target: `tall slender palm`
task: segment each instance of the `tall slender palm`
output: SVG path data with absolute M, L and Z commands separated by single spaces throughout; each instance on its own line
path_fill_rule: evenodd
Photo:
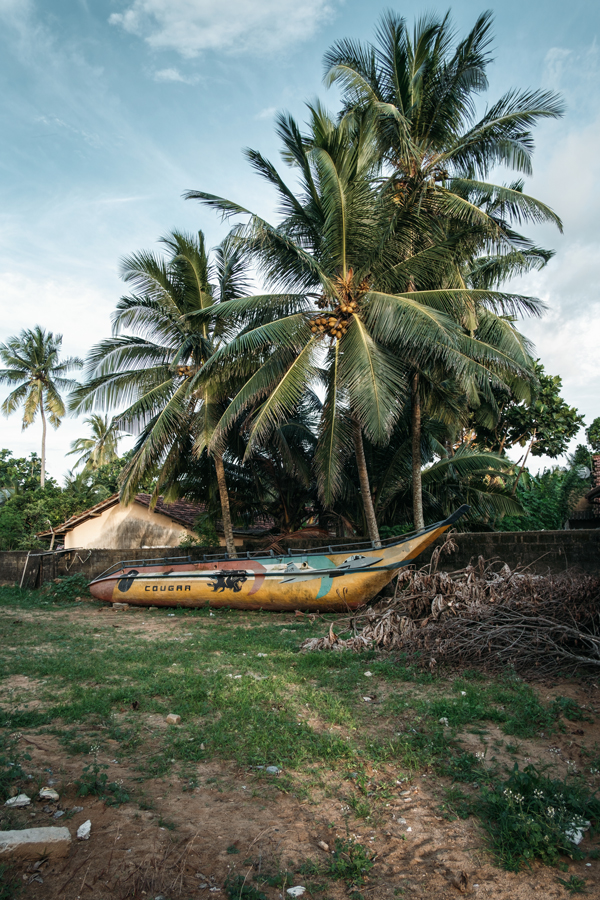
M 385 444 L 406 403 L 412 371 L 442 360 L 459 379 L 469 377 L 482 387 L 501 382 L 499 373 L 507 369 L 526 375 L 530 358 L 520 336 L 487 311 L 486 305 L 507 311 L 520 305 L 535 308 L 535 302 L 505 293 L 440 286 L 453 259 L 444 240 L 436 242 L 434 225 L 424 219 L 419 243 L 415 242 L 416 224 L 399 228 L 395 194 L 380 187 L 380 154 L 369 114 L 344 117 L 338 124 L 318 105 L 310 107 L 310 132 L 304 136 L 291 116 L 277 117 L 284 158 L 297 172 L 301 187 L 296 192 L 288 186 L 272 164 L 255 151 L 247 151 L 253 167 L 276 188 L 284 218 L 276 227 L 233 202 L 198 190 L 186 193 L 188 199 L 200 199 L 226 216 L 250 215 L 249 223 L 237 233 L 274 292 L 225 303 L 205 313 L 207 319 L 214 313 L 219 321 L 239 321 L 243 327 L 234 340 L 218 350 L 204 368 L 203 377 L 213 377 L 250 352 L 259 364 L 234 398 L 214 432 L 213 441 L 219 440 L 258 398 L 263 402 L 254 416 L 248 442 L 248 452 L 294 411 L 308 388 L 320 380 L 326 391 L 315 458 L 321 498 L 329 505 L 342 488 L 344 463 L 354 450 L 369 536 L 376 543 L 379 539 L 363 444 L 363 434 L 374 444 Z M 466 330 L 457 311 L 476 304 L 483 307 L 477 332 Z M 414 290 L 414 281 L 418 275 L 420 290 Z M 487 341 L 495 328 L 494 345 Z
M 246 270 L 239 250 L 226 240 L 218 250 L 214 267 L 210 269 L 202 232 L 195 236 L 174 232 L 161 240 L 168 251 L 167 259 L 144 251 L 122 260 L 122 276 L 137 292 L 120 299 L 113 317 L 113 337 L 96 345 L 89 353 L 86 382 L 72 397 L 72 408 L 78 410 L 127 405 L 115 417 L 116 424 L 140 432 L 132 459 L 125 472 L 121 495 L 126 501 L 132 498 L 141 479 L 151 471 L 157 475 L 155 499 L 164 487 L 172 497 L 179 492 L 178 481 L 192 452 L 200 455 L 208 448 L 214 423 L 222 414 L 225 388 L 222 382 L 198 384 L 197 374 L 219 345 L 225 331 L 196 317 L 198 313 L 242 294 L 246 288 Z M 218 484 L 227 550 L 232 557 L 236 555 L 223 458 L 222 446 L 212 446 L 211 452 Z M 213 275 L 217 282 L 216 288 L 210 283 Z M 132 334 L 122 334 L 123 329 L 129 329 Z
M 16 385 L 2 404 L 1 410 L 7 417 L 23 406 L 22 427 L 26 430 L 34 421 L 39 411 L 42 422 L 41 470 L 40 479 L 41 487 L 45 487 L 45 472 L 47 419 L 54 429 L 58 428 L 66 412 L 61 393 L 72 390 L 76 384 L 74 380 L 67 377 L 68 373 L 83 366 L 83 361 L 76 357 L 60 360 L 62 336 L 47 332 L 38 325 L 31 329 L 23 329 L 18 336 L 9 337 L 6 343 L 0 345 L 0 358 L 6 367 L 0 370 L 0 384 Z
M 342 88 L 346 115 L 369 112 L 375 123 L 384 168 L 397 205 L 398 226 L 418 234 L 427 220 L 479 228 L 484 243 L 513 260 L 516 251 L 535 249 L 483 208 L 493 203 L 509 219 L 534 222 L 551 221 L 560 226 L 560 220 L 547 206 L 522 193 L 522 187 L 493 185 L 486 181 L 493 166 L 503 165 L 529 175 L 533 148 L 531 128 L 539 119 L 562 115 L 562 103 L 554 93 L 538 91 L 508 91 L 476 121 L 476 96 L 488 87 L 486 70 L 490 62 L 491 12 L 481 14 L 467 37 L 456 42 L 449 14 L 440 19 L 431 14 L 419 18 L 411 34 L 405 20 L 392 11 L 381 16 L 374 45 L 348 40 L 337 41 L 325 56 L 326 83 L 337 83 Z M 410 376 L 413 414 L 413 472 L 415 525 L 422 528 L 419 441 L 421 399 L 419 369 L 415 367 Z M 407 275 L 404 290 L 418 285 L 418 273 Z M 415 230 L 415 215 L 420 221 Z
M 87 470 L 94 470 L 118 458 L 118 444 L 121 434 L 114 421 L 107 416 L 103 416 L 99 414 L 94 414 L 84 420 L 84 424 L 90 426 L 92 436 L 79 438 L 72 442 L 71 449 L 66 455 L 78 455 L 74 468 L 82 466 Z

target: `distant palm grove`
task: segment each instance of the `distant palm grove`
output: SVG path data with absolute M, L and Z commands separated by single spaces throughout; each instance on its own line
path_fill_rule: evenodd
M 584 419 L 560 397 L 561 378 L 547 374 L 520 328 L 520 319 L 544 314 L 543 303 L 509 289 L 515 278 L 545 266 L 554 254 L 523 233 L 535 223 L 562 224 L 555 211 L 525 192 L 524 177 L 532 174 L 533 128 L 539 120 L 562 116 L 561 99 L 548 91 L 512 90 L 477 114 L 490 62 L 491 14 L 482 14 L 465 38 L 457 37 L 449 17 L 423 16 L 413 26 L 392 12 L 380 19 L 372 44 L 339 39 L 325 55 L 325 82 L 341 91 L 341 108 L 332 114 L 319 101 L 309 105 L 304 126 L 283 112 L 275 119 L 283 164 L 277 167 L 255 150 L 245 150 L 249 165 L 277 199 L 275 220 L 270 223 L 234 201 L 210 194 L 208 184 L 184 195 L 207 206 L 231 223 L 230 233 L 214 251 L 207 251 L 204 235 L 173 232 L 161 238 L 158 251 L 142 250 L 123 259 L 120 270 L 127 289 L 112 315 L 112 334 L 92 347 L 85 361 L 60 358 L 61 337 L 37 326 L 0 344 L 0 380 L 11 388 L 2 412 L 22 411 L 24 428 L 39 415 L 43 425 L 42 458 L 15 459 L 8 450 L 0 453 L 0 549 L 36 546 L 35 534 L 115 492 L 128 502 L 138 491 L 205 502 L 207 515 L 198 524 L 198 543 L 211 543 L 217 521 L 234 556 L 233 527 L 260 520 L 271 523 L 273 534 L 292 536 L 306 530 L 379 539 L 439 520 L 463 502 L 472 506 L 464 528 L 560 528 L 577 498 L 589 488 L 589 456 L 600 431 L 598 419 L 566 467 L 533 478 L 526 468 L 530 456 L 561 456 Z M 75 467 L 63 489 L 45 475 L 46 419 L 56 428 L 67 411 L 88 416 L 89 435 L 74 442 Z M 119 457 L 118 442 L 123 432 L 136 434 L 135 449 Z M 502 168 L 515 174 L 508 184 L 489 179 Z M 521 462 L 510 461 L 506 451 L 522 446 Z M 83 367 L 81 381 L 70 376 Z

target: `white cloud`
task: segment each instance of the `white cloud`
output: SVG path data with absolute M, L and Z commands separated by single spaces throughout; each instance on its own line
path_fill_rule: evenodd
M 258 120 L 265 120 L 270 119 L 274 116 L 277 111 L 277 107 L 267 107 L 260 111 L 255 117 Z
M 295 0 L 133 0 L 124 12 L 111 14 L 109 23 L 122 26 L 126 31 L 144 38 L 150 46 L 156 49 L 175 50 L 185 57 L 193 57 L 206 50 L 277 52 L 287 45 L 301 41 L 311 36 L 319 25 L 332 15 L 332 5 L 326 0 L 305 0 L 301 4 Z
M 175 68 L 166 68 L 156 71 L 154 74 L 154 80 L 161 82 L 177 82 L 191 85 L 196 84 L 199 80 L 197 76 L 185 76 L 179 72 L 179 70 Z

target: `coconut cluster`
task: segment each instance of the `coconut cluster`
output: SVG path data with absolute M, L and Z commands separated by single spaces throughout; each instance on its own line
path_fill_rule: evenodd
M 316 316 L 311 322 L 310 327 L 313 334 L 322 334 L 326 333 L 337 340 L 347 333 L 352 317 L 359 310 L 359 303 L 355 300 L 343 300 L 336 308 L 328 313 Z

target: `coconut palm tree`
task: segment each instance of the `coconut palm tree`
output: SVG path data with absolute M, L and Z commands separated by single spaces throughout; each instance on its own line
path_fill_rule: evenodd
M 133 497 L 141 480 L 151 472 L 157 475 L 154 500 L 164 488 L 168 496 L 177 496 L 178 482 L 193 452 L 200 455 L 208 449 L 214 424 L 223 413 L 226 388 L 221 380 L 199 384 L 197 375 L 226 334 L 226 329 L 215 327 L 195 315 L 218 303 L 230 301 L 246 291 L 246 267 L 239 248 L 226 241 L 217 249 L 214 267 L 210 268 L 202 231 L 193 236 L 174 231 L 161 241 L 168 251 L 167 258 L 142 251 L 123 260 L 121 270 L 122 278 L 134 288 L 136 292 L 120 299 L 113 317 L 113 337 L 96 345 L 88 355 L 86 383 L 73 394 L 71 406 L 76 411 L 127 406 L 114 417 L 115 424 L 139 433 L 132 459 L 124 473 L 122 496 L 126 502 Z M 227 551 L 231 556 L 236 557 L 222 448 L 215 445 L 210 451 L 217 479 Z
M 273 292 L 231 301 L 202 314 L 219 322 L 240 322 L 240 334 L 216 352 L 204 367 L 203 378 L 213 378 L 249 354 L 258 363 L 214 430 L 213 443 L 222 439 L 244 411 L 262 400 L 250 427 L 247 454 L 267 437 L 280 422 L 292 415 L 309 387 L 320 381 L 325 393 L 315 457 L 320 495 L 328 506 L 342 490 L 345 461 L 354 452 L 368 532 L 375 544 L 379 539 L 362 437 L 384 446 L 408 399 L 413 372 L 443 362 L 465 385 L 468 378 L 483 390 L 501 382 L 501 372 L 508 370 L 526 376 L 531 361 L 525 344 L 515 330 L 488 309 L 537 308 L 534 301 L 488 290 L 467 290 L 464 285 L 446 287 L 448 271 L 457 269 L 452 249 L 432 218 L 399 223 L 395 193 L 380 185 L 381 156 L 369 111 L 335 121 L 317 104 L 310 107 L 309 134 L 303 134 L 292 117 L 279 115 L 277 127 L 283 143 L 283 156 L 299 177 L 299 190 L 290 188 L 272 164 L 255 151 L 247 151 L 251 164 L 277 191 L 283 218 L 275 227 L 234 202 L 199 191 L 187 192 L 187 199 L 199 199 L 226 216 L 249 216 L 249 222 L 236 233 Z M 464 328 L 465 309 L 481 306 L 478 328 Z
M 72 390 L 76 384 L 74 380 L 67 377 L 68 373 L 83 366 L 83 361 L 76 357 L 60 360 L 63 335 L 55 335 L 36 325 L 33 329 L 23 329 L 18 336 L 9 337 L 6 343 L 0 345 L 0 357 L 6 368 L 0 370 L 0 384 L 16 385 L 2 404 L 1 410 L 7 417 L 23 406 L 23 430 L 31 425 L 39 412 L 42 423 L 42 438 L 40 482 L 42 489 L 45 485 L 45 469 L 47 421 L 56 429 L 67 411 L 60 393 Z
M 523 252 L 528 253 L 530 264 L 536 256 L 534 247 L 509 228 L 507 222 L 552 222 L 561 227 L 560 219 L 548 207 L 522 192 L 522 183 L 498 186 L 487 181 L 491 169 L 499 164 L 530 175 L 533 146 L 531 127 L 540 119 L 563 115 L 561 100 L 551 92 L 510 90 L 488 109 L 480 120 L 476 121 L 476 96 L 488 87 L 486 70 L 490 62 L 491 13 L 483 13 L 465 38 L 456 42 L 449 14 L 440 19 L 432 14 L 419 18 L 412 33 L 404 19 L 393 12 L 386 12 L 380 20 L 374 45 L 346 39 L 337 41 L 325 56 L 326 83 L 342 87 L 345 115 L 364 115 L 366 110 L 374 120 L 384 171 L 397 206 L 397 226 L 422 237 L 425 221 L 454 224 L 454 236 L 446 233 L 446 241 L 460 241 L 456 226 L 479 232 L 478 253 L 484 245 L 505 258 L 505 277 L 515 259 L 523 264 Z M 415 526 L 423 525 L 420 478 L 419 423 L 421 405 L 420 374 L 417 366 L 410 375 L 413 417 L 413 477 Z M 418 274 L 404 273 L 406 282 L 398 288 L 407 290 L 418 284 Z M 477 309 L 472 310 L 470 318 L 477 320 Z
M 78 455 L 78 457 L 73 469 L 83 466 L 85 470 L 94 470 L 118 458 L 118 444 L 121 434 L 114 421 L 107 416 L 103 416 L 99 414 L 94 414 L 84 420 L 84 424 L 90 426 L 92 436 L 79 438 L 72 442 L 71 449 L 66 455 Z

